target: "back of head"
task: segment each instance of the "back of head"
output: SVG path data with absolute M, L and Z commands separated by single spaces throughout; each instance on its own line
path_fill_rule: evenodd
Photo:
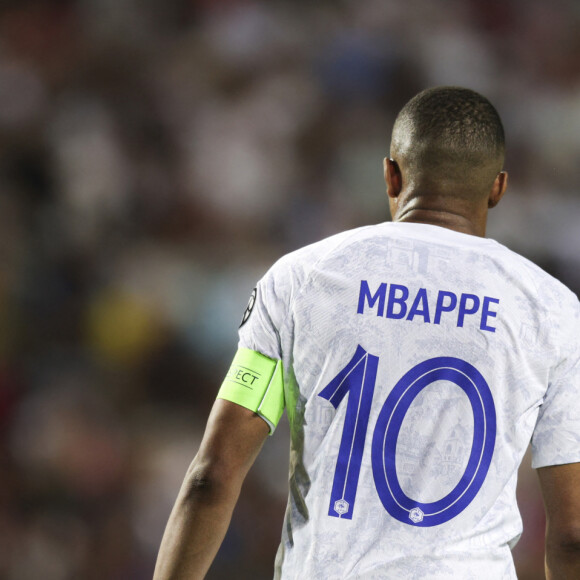
M 399 165 L 409 185 L 457 196 L 468 197 L 483 195 L 489 190 L 497 174 L 503 167 L 505 140 L 502 122 L 495 108 L 485 97 L 469 89 L 457 87 L 435 87 L 421 92 L 409 101 L 399 113 L 394 126 L 391 147 L 391 156 Z

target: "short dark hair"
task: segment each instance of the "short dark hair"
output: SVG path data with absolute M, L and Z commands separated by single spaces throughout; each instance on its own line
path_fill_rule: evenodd
M 495 176 L 503 164 L 505 145 L 505 136 L 502 121 L 497 111 L 488 99 L 476 92 L 467 88 L 442 86 L 428 89 L 418 94 L 407 103 L 397 116 L 393 130 L 393 140 L 392 147 L 404 156 L 411 171 L 431 174 L 435 178 L 443 172 L 447 177 L 460 179 L 475 178 L 474 171 L 487 182 L 486 173 L 491 180 L 491 171 L 495 169 Z

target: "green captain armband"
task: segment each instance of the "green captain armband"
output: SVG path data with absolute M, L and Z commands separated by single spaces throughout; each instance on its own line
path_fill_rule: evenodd
M 281 361 L 271 359 L 251 349 L 239 348 L 218 393 L 217 398 L 225 399 L 245 407 L 261 416 L 269 424 L 271 436 L 277 425 L 284 410 L 284 387 Z

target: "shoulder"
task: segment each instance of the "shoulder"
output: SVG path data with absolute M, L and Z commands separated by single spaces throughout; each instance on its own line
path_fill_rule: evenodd
M 334 256 L 340 256 L 344 249 L 355 240 L 366 237 L 376 226 L 367 226 L 342 232 L 284 255 L 274 263 L 258 283 L 258 295 L 267 305 L 270 311 L 279 313 L 278 320 L 285 319 L 291 306 L 306 286 L 314 272 L 318 271 L 327 260 Z
M 576 294 L 559 280 L 547 272 L 538 265 L 527 258 L 510 249 L 496 241 L 491 240 L 493 245 L 491 247 L 494 252 L 502 255 L 506 267 L 512 269 L 512 275 L 517 276 L 523 276 L 524 281 L 529 281 L 537 289 L 538 297 L 546 306 L 554 305 L 558 304 L 572 308 L 573 310 L 580 311 L 580 303 Z
M 291 252 L 283 256 L 273 264 L 267 275 L 279 278 L 291 277 L 298 281 L 305 281 L 309 275 L 321 262 L 338 254 L 347 246 L 372 234 L 380 226 L 365 226 L 336 234 Z
M 501 254 L 500 261 L 506 276 L 512 287 L 516 288 L 518 295 L 533 305 L 538 320 L 546 335 L 555 346 L 557 352 L 564 356 L 574 352 L 580 352 L 580 341 L 578 331 L 580 324 L 580 302 L 577 295 L 564 284 L 539 266 L 528 259 L 498 243 L 494 242 L 491 252 Z

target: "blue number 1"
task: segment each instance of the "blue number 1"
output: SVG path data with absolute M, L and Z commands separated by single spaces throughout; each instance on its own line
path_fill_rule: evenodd
M 319 396 L 328 400 L 336 409 L 348 393 L 348 402 L 331 495 L 329 510 L 329 516 L 352 519 L 354 505 L 374 389 L 379 358 L 369 354 L 359 345 L 354 356 L 342 371 L 320 392 Z
M 379 414 L 372 441 L 372 467 L 376 489 L 383 505 L 391 516 L 406 524 L 423 527 L 439 525 L 457 516 L 472 502 L 482 485 L 492 460 L 496 434 L 496 414 L 491 390 L 481 373 L 470 363 L 454 357 L 436 357 L 417 364 L 400 379 L 387 398 Z M 407 496 L 400 486 L 396 471 L 396 450 L 398 436 L 404 419 L 412 403 L 422 390 L 433 383 L 442 380 L 452 382 L 463 390 L 471 403 L 474 423 L 474 431 L 470 456 L 465 471 L 454 489 L 439 501 L 422 503 Z M 330 500 L 329 516 L 351 519 L 360 471 L 379 359 L 358 346 L 354 356 L 346 366 L 319 394 L 337 407 L 348 392 L 349 398 Z

